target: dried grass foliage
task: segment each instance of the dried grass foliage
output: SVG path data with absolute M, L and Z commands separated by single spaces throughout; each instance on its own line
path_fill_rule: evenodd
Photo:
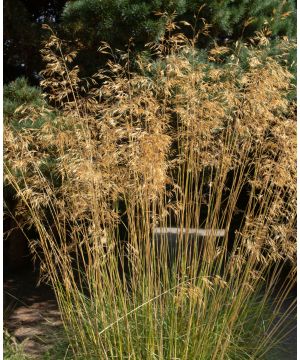
M 166 255 L 157 254 L 164 270 L 156 267 L 150 244 L 154 227 L 168 225 L 172 216 L 180 227 L 228 228 L 237 210 L 239 194 L 248 186 L 249 197 L 241 226 L 233 239 L 227 234 L 221 245 L 212 233 L 203 245 L 201 261 L 197 255 L 188 255 L 187 242 L 183 234 L 175 271 L 178 278 L 174 297 L 178 311 L 189 302 L 200 318 L 208 310 L 209 292 L 214 292 L 214 306 L 222 308 L 222 294 L 232 295 L 232 311 L 218 339 L 228 332 L 234 332 L 234 325 L 249 297 L 267 275 L 276 284 L 267 270 L 279 261 L 289 262 L 294 271 L 296 263 L 295 227 L 296 207 L 296 130 L 295 105 L 286 99 L 291 87 L 291 74 L 273 58 L 263 58 L 263 44 L 258 49 L 252 48 L 248 71 L 242 71 L 237 60 L 222 68 L 196 62 L 194 44 L 181 34 L 167 37 L 149 48 L 158 56 L 154 62 L 137 59 L 138 71 L 131 71 L 130 52 L 123 54 L 121 63 L 109 61 L 109 70 L 101 70 L 90 80 L 79 79 L 79 69 L 71 64 L 77 53 L 63 54 L 64 44 L 53 33 L 42 53 L 47 64 L 42 83 L 50 100 L 60 106 L 60 115 L 53 120 L 46 121 L 38 131 L 28 128 L 16 133 L 8 124 L 4 128 L 6 178 L 17 188 L 21 208 L 28 207 L 29 219 L 38 230 L 41 239 L 33 244 L 42 249 L 45 269 L 56 289 L 63 315 L 69 327 L 76 331 L 88 316 L 92 330 L 95 325 L 84 302 L 75 290 L 88 286 L 96 315 L 101 318 L 104 329 L 114 320 L 118 323 L 122 313 L 106 314 L 100 311 L 102 305 L 123 293 L 124 308 L 130 309 L 122 280 L 117 274 L 116 253 L 128 256 L 131 268 L 133 299 L 138 301 L 142 291 L 142 301 L 156 296 L 163 290 L 171 286 L 165 269 Z M 118 227 L 122 219 L 119 204 L 121 200 L 125 203 L 128 222 L 128 242 L 126 250 L 118 248 L 119 238 Z M 212 358 L 222 358 L 231 342 L 218 340 L 214 344 Z M 87 336 L 98 348 L 100 356 L 105 340 L 96 334 Z M 67 311 L 66 298 L 76 304 L 76 319 Z M 73 259 L 83 266 L 84 271 L 77 280 Z M 42 170 L 50 160 L 54 162 L 48 175 Z M 213 60 L 221 51 L 217 47 L 210 55 Z M 112 52 L 107 44 L 102 44 L 102 52 Z M 87 346 L 83 338 L 73 346 Z M 227 188 L 228 173 L 232 178 L 231 188 Z M 287 290 L 294 281 L 293 276 L 286 284 Z M 228 242 L 233 243 L 231 253 L 227 252 Z M 57 286 L 55 282 L 63 284 L 64 292 Z M 209 312 L 213 325 L 217 320 Z M 60 185 L 54 185 L 53 175 Z M 115 353 L 113 347 L 105 353 Z M 182 278 L 190 280 L 182 285 Z M 159 306 L 165 306 L 162 298 Z

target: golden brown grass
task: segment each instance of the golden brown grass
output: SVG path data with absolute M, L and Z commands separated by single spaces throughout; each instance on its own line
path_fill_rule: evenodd
M 78 78 L 79 70 L 70 66 L 76 53 L 63 54 L 64 44 L 53 32 L 42 53 L 47 63 L 43 83 L 50 99 L 60 106 L 61 116 L 45 123 L 39 131 L 28 129 L 15 133 L 8 125 L 4 128 L 6 176 L 17 190 L 21 207 L 29 212 L 29 219 L 38 231 L 39 239 L 32 243 L 34 250 L 41 256 L 44 273 L 53 285 L 75 358 L 90 359 L 261 359 L 276 340 L 276 328 L 271 325 L 295 282 L 296 144 L 295 105 L 286 99 L 291 87 L 291 75 L 275 58 L 265 58 L 264 41 L 257 48 L 249 48 L 249 69 L 242 70 L 237 57 L 232 55 L 232 61 L 222 68 L 214 65 L 225 50 L 217 48 L 209 54 L 212 65 L 197 62 L 194 43 L 180 34 L 171 34 L 176 25 L 169 23 L 169 34 L 157 44 L 148 45 L 156 57 L 155 61 L 137 58 L 138 71 L 131 71 L 131 53 L 122 54 L 121 63 L 111 60 L 108 64 L 110 70 L 101 70 L 89 81 Z M 170 264 L 166 235 L 162 236 L 160 248 L 155 247 L 154 227 L 164 228 L 172 224 L 182 228 L 226 229 L 226 236 L 220 240 L 213 232 L 200 242 L 195 242 L 192 252 L 189 237 L 179 230 L 176 256 Z M 277 310 L 272 314 L 266 315 L 281 273 L 287 264 L 290 271 L 277 294 Z M 230 225 L 240 211 L 240 224 L 233 235 Z M 123 220 L 127 229 L 127 239 L 125 243 L 119 230 Z M 244 209 L 239 209 L 239 197 L 248 190 Z M 107 44 L 101 44 L 101 51 L 115 56 Z M 44 169 L 51 168 L 50 176 Z

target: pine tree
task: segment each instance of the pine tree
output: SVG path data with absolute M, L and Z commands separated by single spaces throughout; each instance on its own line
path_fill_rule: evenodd
M 83 49 L 78 58 L 84 75 L 89 75 L 99 67 L 100 61 L 96 51 L 102 41 L 107 41 L 113 48 L 124 49 L 132 38 L 137 51 L 144 49 L 144 45 L 148 42 L 157 40 L 164 32 L 167 17 L 158 16 L 158 14 L 167 13 L 174 16 L 174 21 L 196 23 L 199 30 L 203 26 L 202 17 L 210 26 L 210 37 L 199 37 L 198 47 L 206 49 L 217 40 L 218 44 L 245 40 L 267 27 L 271 31 L 271 35 L 274 39 L 284 35 L 291 37 L 295 36 L 296 28 L 296 14 L 294 0 L 211 0 L 207 2 L 201 0 L 78 0 L 67 2 L 62 14 L 62 28 L 64 36 L 79 42 Z M 189 28 L 183 29 L 189 36 Z
M 271 30 L 273 37 L 285 35 L 291 37 L 295 36 L 296 30 L 296 12 L 294 0 L 211 0 L 207 2 L 203 0 L 147 0 L 77 0 L 68 1 L 62 14 L 63 24 L 66 32 L 82 39 L 86 45 L 92 45 L 100 40 L 109 41 L 112 45 L 121 46 L 127 43 L 129 38 L 134 37 L 136 44 L 143 44 L 148 41 L 152 41 L 162 34 L 164 27 L 164 19 L 155 15 L 155 13 L 176 13 L 175 20 L 182 20 L 194 22 L 194 15 L 201 9 L 198 16 L 205 19 L 207 23 L 211 25 L 211 36 L 215 38 L 229 37 L 233 39 L 244 38 L 254 35 L 256 31 L 260 31 L 267 26 Z
M 256 31 L 260 31 L 267 26 L 271 31 L 273 36 L 280 36 L 285 35 L 291 37 L 295 36 L 296 32 L 296 9 L 294 0 L 213 0 L 206 2 L 202 0 L 187 0 L 187 12 L 183 15 L 186 17 L 191 16 L 200 4 L 204 6 L 201 12 L 201 17 L 204 17 L 208 23 L 212 25 L 211 30 L 212 36 L 217 37 L 230 37 L 234 39 L 242 38 L 246 38 L 254 35 Z

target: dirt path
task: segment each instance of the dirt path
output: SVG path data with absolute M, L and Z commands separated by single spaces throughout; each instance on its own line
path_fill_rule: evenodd
M 37 275 L 30 269 L 7 276 L 4 280 L 4 326 L 8 331 L 12 335 L 16 338 L 18 342 L 22 344 L 25 353 L 29 358 L 36 359 L 42 358 L 42 355 L 55 343 L 58 330 L 63 327 L 53 291 L 47 285 L 36 286 L 37 282 Z

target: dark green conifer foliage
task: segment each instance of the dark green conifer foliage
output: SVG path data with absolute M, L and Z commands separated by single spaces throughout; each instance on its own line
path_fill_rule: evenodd
M 41 89 L 29 85 L 27 79 L 23 77 L 19 77 L 14 81 L 4 86 L 3 91 L 3 108 L 4 122 L 14 126 L 22 126 L 22 124 L 19 124 L 19 119 L 24 118 L 24 114 L 19 111 L 20 107 L 29 107 L 39 109 L 46 104 L 42 96 Z
M 294 38 L 296 29 L 296 15 L 295 4 L 293 0 L 213 0 L 206 2 L 202 0 L 78 0 L 67 2 L 62 14 L 62 28 L 64 35 L 70 39 L 75 40 L 82 46 L 83 50 L 78 57 L 84 75 L 90 75 L 101 63 L 96 51 L 101 41 L 107 41 L 113 48 L 124 49 L 132 38 L 137 51 L 142 50 L 147 42 L 156 40 L 164 33 L 166 18 L 158 15 L 164 13 L 173 14 L 174 21 L 188 22 L 194 25 L 197 21 L 198 31 L 203 25 L 202 17 L 210 26 L 210 36 L 199 36 L 198 48 L 207 48 L 215 41 L 221 44 L 234 42 L 238 40 L 245 40 L 265 28 L 269 28 L 274 39 L 284 35 Z M 190 30 L 187 26 L 184 31 L 189 35 Z
M 159 12 L 176 13 L 178 19 L 193 21 L 193 16 L 201 8 L 199 15 L 212 25 L 211 32 L 214 37 L 225 36 L 236 38 L 254 35 L 255 31 L 260 31 L 263 27 L 268 26 L 272 32 L 273 36 L 282 35 L 295 36 L 296 26 L 296 12 L 294 0 L 211 0 L 207 2 L 203 0 L 132 0 L 76 0 L 67 2 L 62 15 L 63 23 L 66 29 L 75 36 L 79 36 L 89 44 L 99 41 L 99 39 L 109 41 L 116 45 L 121 45 L 127 42 L 130 37 L 134 37 L 137 44 L 157 38 L 162 33 L 164 20 L 154 15 Z
M 200 4 L 205 5 L 201 12 L 201 16 L 205 18 L 212 26 L 211 31 L 213 36 L 220 37 L 229 37 L 236 39 L 243 37 L 244 39 L 255 34 L 255 31 L 260 31 L 267 26 L 271 31 L 273 36 L 278 36 L 286 35 L 292 38 L 296 33 L 296 13 L 295 2 L 291 0 L 213 0 L 205 2 L 204 0 L 187 0 L 187 11 L 183 16 L 191 16 Z

